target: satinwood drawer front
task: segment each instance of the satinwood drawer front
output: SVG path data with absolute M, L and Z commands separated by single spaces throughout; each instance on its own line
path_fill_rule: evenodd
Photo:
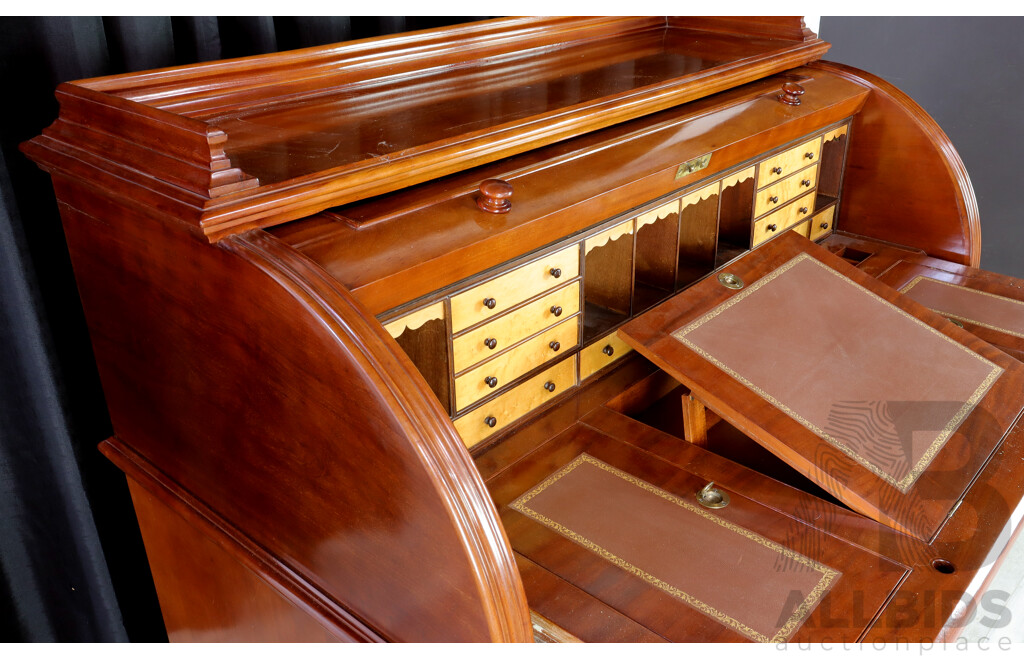
M 576 385 L 576 356 L 573 355 L 488 402 L 471 412 L 455 420 L 454 424 L 466 445 L 470 447 L 518 419 L 547 401 Z
M 812 164 L 817 163 L 820 156 L 821 140 L 820 136 L 798 146 L 776 155 L 759 163 L 758 168 L 758 188 L 762 188 L 778 181 Z
M 805 237 L 805 238 L 809 238 L 811 221 L 804 221 L 792 228 L 792 231 L 801 235 Z
M 485 397 L 524 374 L 547 361 L 567 352 L 577 345 L 579 315 L 553 327 L 529 339 L 486 362 L 462 374 L 455 379 L 456 409 L 460 410 Z
M 835 210 L 835 205 L 817 214 L 812 220 L 810 228 L 810 240 L 816 240 L 831 231 L 833 227 L 834 214 Z
M 756 246 L 788 229 L 808 217 L 814 202 L 813 193 L 799 198 L 780 210 L 772 213 L 756 221 L 753 228 L 752 247 Z
M 517 268 L 451 298 L 452 331 L 458 332 L 479 322 L 489 319 L 546 290 L 577 276 L 579 272 L 579 249 L 577 244 L 560 251 L 546 255 L 532 262 Z
M 803 193 L 815 187 L 817 182 L 818 165 L 813 165 L 782 180 L 758 192 L 756 198 L 754 215 L 756 217 L 782 207 L 788 202 Z
M 580 380 L 585 379 L 631 352 L 632 348 L 619 338 L 617 333 L 613 332 L 599 339 L 580 351 Z
M 522 340 L 559 321 L 572 316 L 579 311 L 579 281 L 540 298 L 486 324 L 453 339 L 454 371 L 458 373 L 489 357 L 493 356 Z

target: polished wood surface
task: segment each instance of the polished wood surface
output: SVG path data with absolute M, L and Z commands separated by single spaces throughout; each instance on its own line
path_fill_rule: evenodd
M 286 53 L 67 83 L 59 88 L 60 119 L 22 149 L 52 175 L 115 433 L 101 449 L 129 478 L 169 633 L 174 640 L 547 641 L 707 641 L 751 638 L 507 505 L 582 452 L 681 499 L 713 480 L 734 499 L 723 515 L 844 573 L 791 639 L 931 640 L 956 634 L 955 606 L 969 584 L 984 584 L 1022 507 L 1021 367 L 982 339 L 1019 358 L 1024 346 L 979 325 L 972 336 L 870 278 L 896 285 L 920 274 L 1016 299 L 1019 283 L 971 268 L 981 251 L 977 209 L 963 165 L 945 135 L 913 101 L 884 81 L 842 65 L 814 61 L 828 48 L 797 19 L 781 17 L 510 18 Z M 840 505 L 827 491 L 866 511 L 865 481 L 823 490 L 800 473 L 846 479 L 845 465 L 808 463 L 771 439 L 803 437 L 793 423 L 708 365 L 657 368 L 622 339 L 615 328 L 646 310 L 629 328 L 655 329 L 711 305 L 716 267 L 754 279 L 797 243 L 854 280 L 1008 370 L 1003 382 L 961 429 L 973 442 L 940 453 L 929 496 L 910 497 L 911 522 L 879 505 L 877 522 Z M 808 339 L 797 333 L 765 351 L 800 350 Z M 658 516 L 640 506 L 626 522 L 645 524 Z M 755 443 L 756 439 L 798 464 L 797 471 Z M 779 237 L 742 257 L 766 235 Z M 795 234 L 823 241 L 817 249 Z
M 790 38 L 800 19 L 761 25 L 762 36 L 707 32 L 653 18 L 498 19 L 462 27 L 256 57 L 66 83 L 59 88 L 62 118 L 32 144 L 39 161 L 54 161 L 64 154 L 99 163 L 132 182 L 146 182 L 165 193 L 188 228 L 215 241 L 231 234 L 306 216 L 332 206 L 383 193 L 642 116 L 820 58 L 829 45 L 814 37 Z M 391 129 L 381 132 L 380 116 Z
M 844 187 L 844 201 L 839 210 L 837 228 L 856 234 L 922 249 L 931 256 L 976 267 L 980 260 L 981 233 L 977 202 L 965 168 L 952 143 L 935 121 L 915 102 L 891 84 L 869 73 L 837 63 L 819 62 L 811 67 L 832 73 L 870 88 L 872 92 L 862 111 L 856 115 L 852 124 Z

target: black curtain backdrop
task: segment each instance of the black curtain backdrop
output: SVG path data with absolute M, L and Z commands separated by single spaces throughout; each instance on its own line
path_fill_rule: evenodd
M 330 18 L 162 17 L 126 18 L 51 17 L 45 18 L 0 18 L 0 83 L 4 92 L 0 139 L 0 641 L 158 641 L 166 638 L 143 547 L 123 475 L 95 449 L 111 431 L 49 178 L 17 150 L 18 144 L 39 134 L 57 115 L 54 87 L 66 80 L 297 48 L 473 20 L 477 17 L 334 17 Z M 983 220 L 983 267 L 1024 277 L 1024 232 L 1018 224 L 1020 175 L 1024 168 L 1024 124 L 1017 114 L 1024 103 L 1022 19 L 825 18 L 821 22 L 822 38 L 835 43 L 829 58 L 858 66 L 892 81 L 924 105 L 946 130 L 964 158 L 978 194 Z
M 4 90 L 0 151 L 0 641 L 156 641 L 167 640 L 124 476 L 95 449 L 111 430 L 49 177 L 18 151 L 18 144 L 37 135 L 58 116 L 54 87 L 69 80 L 277 51 L 452 24 L 487 17 L 173 17 L 100 18 L 96 17 L 50 17 L 42 18 L 0 18 L 0 89 Z

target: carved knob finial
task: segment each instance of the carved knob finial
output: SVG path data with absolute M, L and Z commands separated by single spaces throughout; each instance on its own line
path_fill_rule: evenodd
M 792 82 L 787 82 L 782 85 L 782 91 L 778 96 L 779 101 L 791 105 L 801 105 L 801 97 L 805 92 L 804 88 L 799 84 Z
M 506 213 L 510 210 L 512 205 L 509 198 L 512 194 L 513 190 L 511 184 L 501 179 L 487 179 L 480 183 L 479 190 L 481 194 L 476 200 L 479 208 L 490 213 Z

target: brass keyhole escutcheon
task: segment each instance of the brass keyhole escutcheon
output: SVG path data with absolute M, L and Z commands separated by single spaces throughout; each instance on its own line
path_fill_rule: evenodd
M 744 284 L 741 278 L 731 273 L 723 273 L 718 274 L 717 279 L 722 285 L 730 289 L 738 290 L 743 288 Z
M 698 503 L 707 508 L 714 509 L 718 509 L 726 507 L 729 503 L 729 496 L 724 492 L 714 487 L 714 483 L 712 480 L 695 495 Z

